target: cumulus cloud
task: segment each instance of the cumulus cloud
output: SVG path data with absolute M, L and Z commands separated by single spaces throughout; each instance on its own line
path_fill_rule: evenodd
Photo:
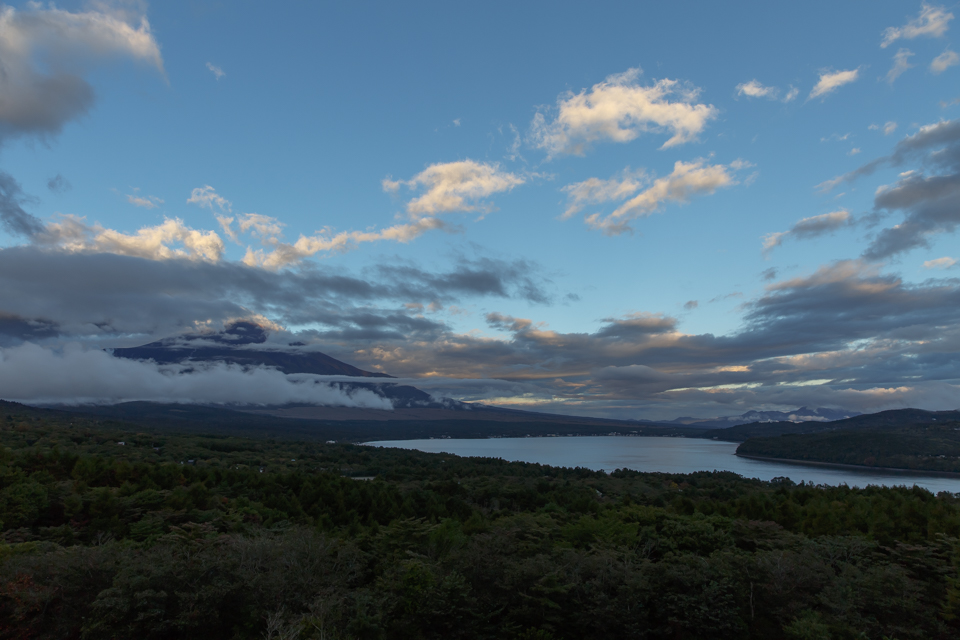
M 736 88 L 738 95 L 744 95 L 750 97 L 763 97 L 771 99 L 776 99 L 779 93 L 778 89 L 774 87 L 768 87 L 763 85 L 755 79 L 748 82 L 739 84 Z
M 888 27 L 883 33 L 883 37 L 880 47 L 885 48 L 899 39 L 913 39 L 919 37 L 940 37 L 944 35 L 948 28 L 950 22 L 955 16 L 944 7 L 923 3 L 919 15 L 901 27 Z
M 929 269 L 946 269 L 954 266 L 958 263 L 956 259 L 949 257 L 943 257 L 935 259 L 929 260 L 923 263 L 923 267 Z
M 10 137 L 28 135 L 44 138 L 58 134 L 65 123 L 86 113 L 94 101 L 94 90 L 83 77 L 93 64 L 102 59 L 113 57 L 128 58 L 150 65 L 163 74 L 163 63 L 159 48 L 145 17 L 134 18 L 123 11 L 95 10 L 75 13 L 35 3 L 28 3 L 23 11 L 7 6 L 0 7 L 0 58 L 3 62 L 3 71 L 0 75 L 0 143 Z
M 712 194 L 718 189 L 738 184 L 734 172 L 752 165 L 739 159 L 728 165 L 718 164 L 710 165 L 704 158 L 688 163 L 677 161 L 670 175 L 653 180 L 651 185 L 639 193 L 632 195 L 641 187 L 636 174 L 625 174 L 621 177 L 605 181 L 596 179 L 570 185 L 564 189 L 572 201 L 563 217 L 569 217 L 588 203 L 601 203 L 607 201 L 623 201 L 614 211 L 606 216 L 596 212 L 585 217 L 585 221 L 591 228 L 599 230 L 609 236 L 631 231 L 630 221 L 653 213 L 669 202 L 687 203 L 695 196 Z
M 660 148 L 667 148 L 695 140 L 704 129 L 709 121 L 717 117 L 718 110 L 712 105 L 696 103 L 701 90 L 676 80 L 664 79 L 644 87 L 637 82 L 643 70 L 634 68 L 623 73 L 609 76 L 605 80 L 577 93 L 568 92 L 558 98 L 555 114 L 537 113 L 531 126 L 531 133 L 534 144 L 547 152 L 550 157 L 565 154 L 582 155 L 592 143 L 608 141 L 624 143 L 636 139 L 641 133 L 666 131 L 672 135 Z
M 418 218 L 451 212 L 490 211 L 493 206 L 483 200 L 494 194 L 509 191 L 525 182 L 525 178 L 503 170 L 498 163 L 480 163 L 470 160 L 434 164 L 407 181 L 394 181 L 388 178 L 383 180 L 382 185 L 385 191 L 395 194 L 403 185 L 412 190 L 424 191 L 421 195 L 409 201 L 405 209 L 411 217 Z
M 779 88 L 770 86 L 765 86 L 755 79 L 748 82 L 739 84 L 736 88 L 738 96 L 745 96 L 755 98 L 766 98 L 772 100 L 778 100 L 781 96 L 781 92 Z M 797 88 L 790 86 L 788 90 L 783 96 L 782 102 L 789 102 L 796 98 L 799 93 Z
M 222 239 L 214 231 L 203 231 L 190 228 L 179 219 L 166 219 L 161 224 L 142 228 L 135 233 L 127 234 L 105 228 L 98 224 L 88 224 L 83 217 L 67 215 L 45 225 L 42 232 L 35 235 L 35 241 L 41 246 L 55 248 L 71 252 L 102 253 L 111 253 L 157 260 L 166 260 L 177 258 L 199 259 L 216 262 L 221 259 L 225 249 Z
M 933 60 L 930 65 L 930 71 L 935 74 L 939 74 L 951 67 L 960 64 L 960 55 L 951 50 L 947 49 Z
M 857 80 L 859 76 L 859 68 L 856 69 L 832 72 L 833 71 L 822 71 L 818 81 L 808 96 L 808 100 L 826 96 L 838 89 L 840 87 L 853 82 Z
M 775 248 L 782 245 L 783 241 L 789 239 L 808 239 L 830 234 L 841 228 L 848 227 L 854 224 L 854 219 L 847 210 L 841 209 L 837 211 L 810 217 L 802 219 L 796 223 L 788 231 L 769 233 L 763 239 L 763 251 L 766 255 Z
M 0 350 L 0 383 L 5 399 L 31 403 L 98 404 L 134 401 L 260 405 L 283 404 L 294 402 L 318 405 L 392 409 L 390 401 L 367 389 L 344 389 L 317 376 L 306 374 L 286 375 L 274 369 L 265 367 L 246 368 L 222 363 L 190 363 L 186 365 L 161 365 L 148 361 L 138 361 L 116 358 L 99 349 L 86 349 L 74 342 L 57 351 L 29 343 Z
M 891 84 L 901 75 L 906 71 L 914 66 L 909 63 L 909 58 L 916 54 L 907 49 L 901 48 L 894 56 L 894 61 L 893 65 L 886 75 L 886 81 Z

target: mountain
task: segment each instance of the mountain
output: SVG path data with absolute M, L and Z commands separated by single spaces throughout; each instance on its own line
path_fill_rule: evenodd
M 720 417 L 707 419 L 687 417 L 681 417 L 671 421 L 658 421 L 658 424 L 679 424 L 711 429 L 732 427 L 744 424 L 759 423 L 784 422 L 794 423 L 805 422 L 821 423 L 845 419 L 862 415 L 858 412 L 825 408 L 810 409 L 806 407 L 801 407 L 796 410 L 787 412 L 779 411 L 763 411 L 751 410 L 737 416 Z
M 388 374 L 366 371 L 319 352 L 269 350 L 249 348 L 249 345 L 264 344 L 267 340 L 267 332 L 260 326 L 250 322 L 241 321 L 230 324 L 223 332 L 208 334 L 181 335 L 137 347 L 113 349 L 113 356 L 139 360 L 152 360 L 160 364 L 181 363 L 185 361 L 222 362 L 244 366 L 266 366 L 273 367 L 287 374 L 302 373 L 372 378 L 392 378 Z M 301 347 L 303 343 L 289 343 L 289 348 Z
M 151 360 L 161 364 L 173 364 L 197 362 L 220 362 L 247 367 L 272 367 L 286 374 L 302 373 L 383 380 L 383 382 L 330 382 L 343 389 L 366 388 L 390 400 L 396 408 L 428 407 L 458 410 L 464 408 L 463 403 L 446 399 L 438 403 L 427 393 L 412 386 L 387 382 L 394 377 L 383 373 L 366 371 L 317 351 L 305 351 L 299 348 L 305 345 L 296 342 L 283 346 L 264 346 L 268 338 L 267 330 L 247 320 L 232 323 L 219 333 L 182 335 L 131 348 L 114 348 L 111 353 L 116 357 L 138 360 Z

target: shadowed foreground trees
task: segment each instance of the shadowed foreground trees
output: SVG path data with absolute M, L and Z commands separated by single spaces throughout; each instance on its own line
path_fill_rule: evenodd
M 952 494 L 933 495 L 919 488 L 833 488 L 747 480 L 729 473 L 678 475 L 594 471 L 364 447 L 123 431 L 124 425 L 59 421 L 17 408 L 0 419 L 0 515 L 5 543 L 0 544 L 0 638 L 526 638 L 954 638 L 960 634 L 960 502 Z

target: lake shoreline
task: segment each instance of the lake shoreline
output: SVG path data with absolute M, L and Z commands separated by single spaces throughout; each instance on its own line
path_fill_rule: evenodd
M 950 478 L 960 478 L 960 472 L 941 471 L 884 467 L 838 463 L 782 458 L 744 454 L 738 452 L 734 455 L 743 458 L 761 461 L 840 469 L 870 472 L 874 471 L 909 476 L 926 476 Z

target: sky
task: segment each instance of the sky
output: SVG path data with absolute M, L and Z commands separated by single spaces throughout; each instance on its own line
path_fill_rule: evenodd
M 220 329 L 240 318 L 271 327 L 266 349 L 321 351 L 362 368 L 389 373 L 439 396 L 533 410 L 605 417 L 655 419 L 733 415 L 752 409 L 836 408 L 865 412 L 902 407 L 955 410 L 960 404 L 960 43 L 956 36 L 960 5 L 910 2 L 809 3 L 505 3 L 264 3 L 187 0 L 148 4 L 135 1 L 0 4 L 0 396 L 29 402 L 157 399 L 208 402 L 309 401 L 321 381 L 219 366 L 200 370 L 121 362 L 102 350 Z M 367 407 L 380 400 L 340 399 Z

